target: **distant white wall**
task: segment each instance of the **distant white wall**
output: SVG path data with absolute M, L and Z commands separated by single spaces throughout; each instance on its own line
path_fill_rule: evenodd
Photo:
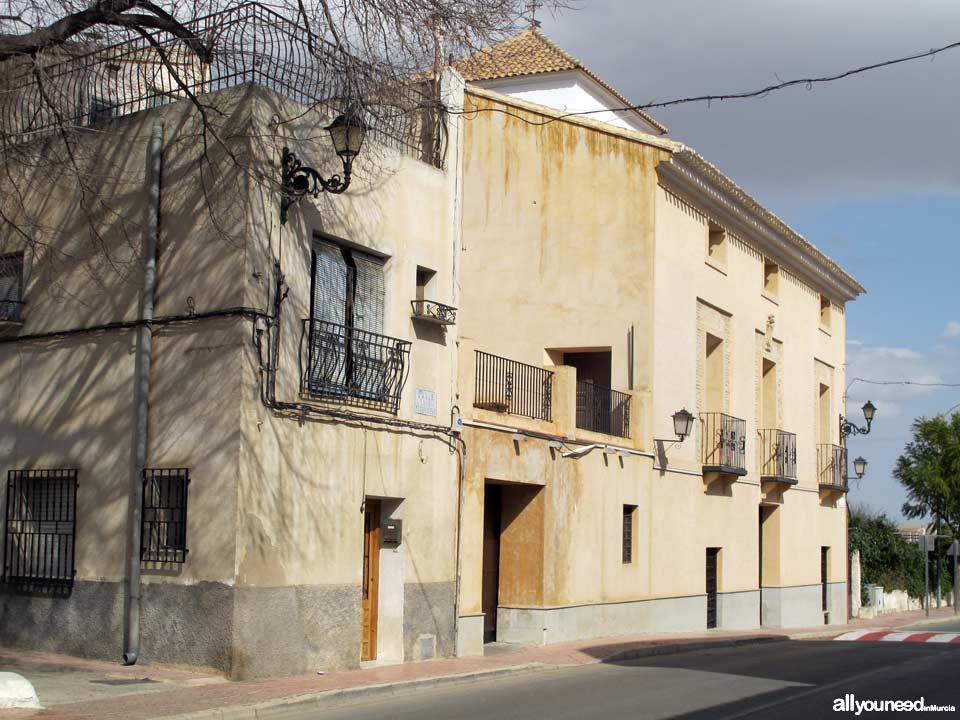
M 623 102 L 607 91 L 582 71 L 573 70 L 568 72 L 547 73 L 516 78 L 483 81 L 475 84 L 529 102 L 539 104 L 565 112 L 590 113 L 587 117 L 623 128 L 657 135 L 661 134 L 659 130 L 647 122 L 637 113 L 632 111 L 616 112 L 612 109 L 623 107 Z

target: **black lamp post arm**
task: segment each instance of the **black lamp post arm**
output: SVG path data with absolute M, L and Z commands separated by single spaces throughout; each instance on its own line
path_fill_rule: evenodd
M 840 415 L 839 428 L 840 426 L 840 435 L 841 439 L 845 438 L 851 435 L 864 435 L 869 434 L 870 430 L 871 422 L 869 419 L 865 428 L 860 427 L 846 419 L 843 415 Z
M 281 224 L 285 224 L 287 219 L 287 211 L 292 204 L 307 194 L 317 198 L 321 192 L 328 192 L 334 194 L 341 194 L 348 188 L 351 178 L 352 158 L 343 159 L 343 175 L 335 174 L 325 180 L 313 167 L 304 166 L 302 162 L 288 147 L 284 147 L 281 162 L 281 169 L 282 193 L 280 215 Z

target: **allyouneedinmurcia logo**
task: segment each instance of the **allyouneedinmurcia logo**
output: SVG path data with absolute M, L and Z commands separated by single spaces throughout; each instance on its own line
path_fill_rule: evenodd
M 838 712 L 849 712 L 859 716 L 865 712 L 956 712 L 955 706 L 945 705 L 927 705 L 923 697 L 916 700 L 857 700 L 854 694 L 847 694 L 842 698 L 836 698 L 833 703 L 833 711 Z

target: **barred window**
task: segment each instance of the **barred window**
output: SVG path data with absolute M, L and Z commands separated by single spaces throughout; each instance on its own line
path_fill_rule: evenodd
M 75 538 L 77 469 L 40 469 L 34 470 L 13 470 L 8 473 L 8 484 L 6 500 L 6 525 L 4 541 L 4 581 L 11 583 L 73 584 L 75 570 Z
M 0 255 L 0 321 L 20 322 L 21 318 L 21 311 L 23 304 L 23 252 Z
M 633 561 L 633 529 L 635 513 L 637 506 L 631 505 L 623 505 L 622 544 L 622 560 L 623 564 L 631 564 Z
M 188 486 L 190 481 L 188 468 L 168 469 L 143 469 L 143 502 L 141 520 L 141 560 L 145 562 L 172 563 L 184 563 L 187 555 L 186 538 L 187 504 Z

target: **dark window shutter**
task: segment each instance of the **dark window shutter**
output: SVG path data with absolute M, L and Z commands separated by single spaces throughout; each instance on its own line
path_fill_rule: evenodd
M 379 334 L 383 334 L 384 320 L 385 286 L 384 281 L 384 261 L 354 250 L 353 255 L 356 266 L 356 281 L 354 303 L 354 326 L 360 329 Z

